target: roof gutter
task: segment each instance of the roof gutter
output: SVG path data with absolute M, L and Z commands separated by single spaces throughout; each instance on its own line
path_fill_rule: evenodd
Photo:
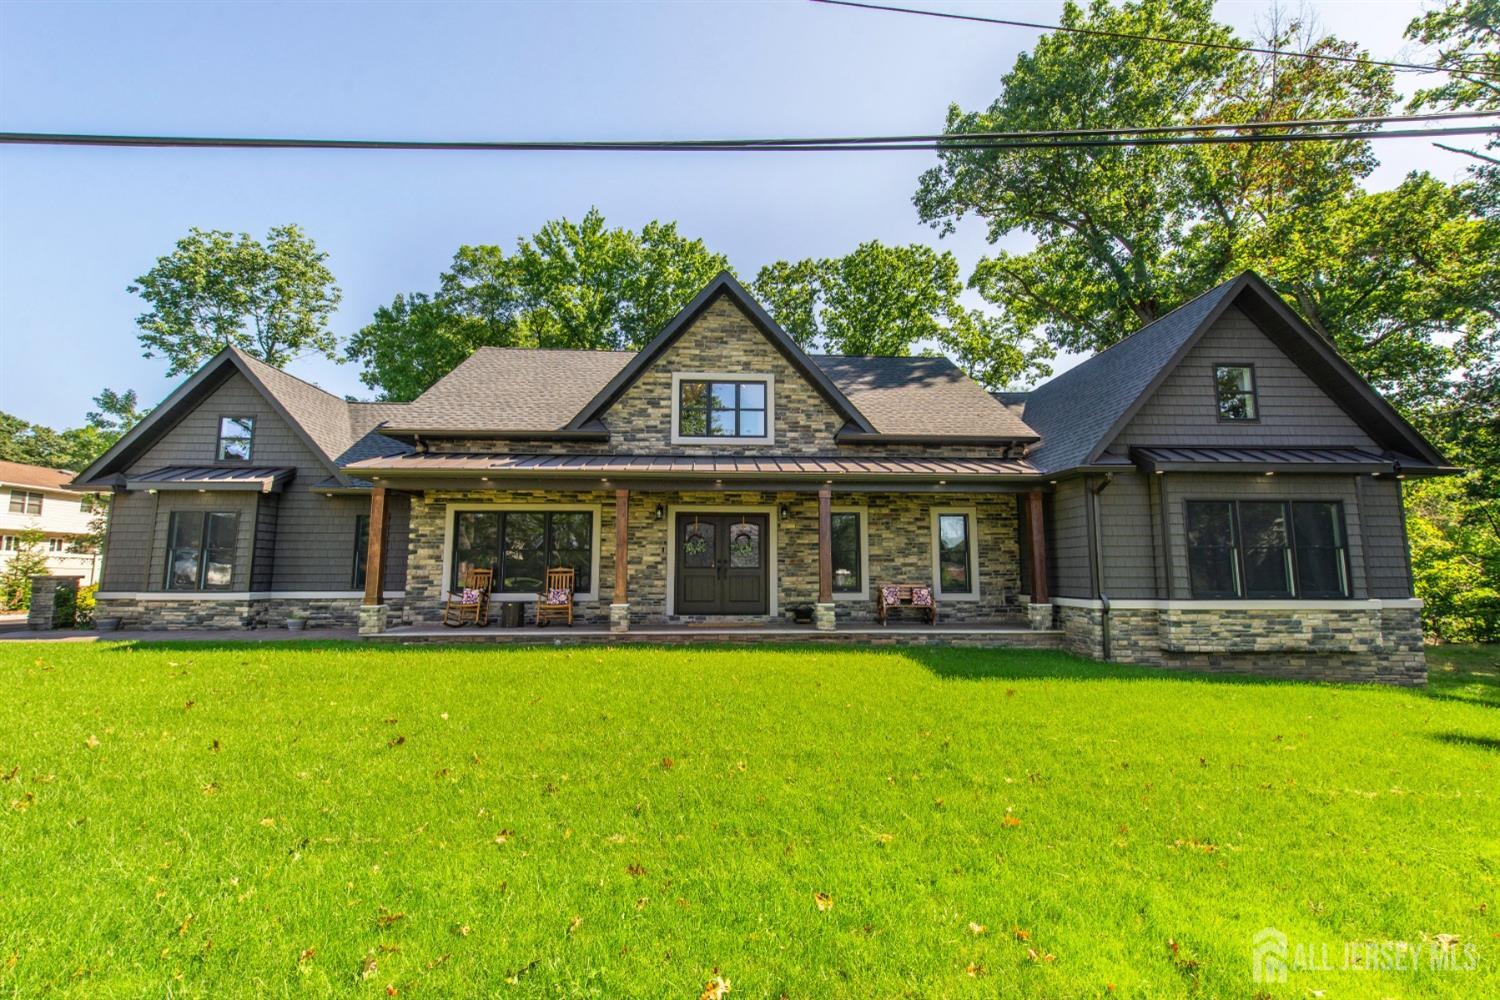
M 607 429 L 574 429 L 528 430 L 484 428 L 457 429 L 409 428 L 378 427 L 378 432 L 388 437 L 399 438 L 459 439 L 466 438 L 483 438 L 499 440 L 511 440 L 608 442 L 610 436 Z
M 1010 446 L 1031 444 L 1040 440 L 1039 435 L 1022 436 L 964 435 L 908 434 L 888 434 L 869 432 L 840 430 L 834 437 L 837 444 L 900 444 Z

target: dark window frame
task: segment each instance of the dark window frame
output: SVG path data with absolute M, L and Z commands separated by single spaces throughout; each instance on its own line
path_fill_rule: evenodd
M 233 590 L 240 562 L 239 528 L 240 513 L 235 511 L 201 510 L 179 510 L 170 512 L 167 525 L 166 546 L 163 585 L 164 590 L 181 592 L 226 591 Z M 229 562 L 230 573 L 228 582 L 222 585 L 209 585 L 206 580 L 209 563 L 209 518 L 226 517 L 232 519 L 234 541 Z M 199 530 L 193 587 L 175 585 L 173 555 L 179 518 L 194 517 L 199 519 Z
M 42 514 L 46 495 L 40 491 L 26 490 L 11 488 L 10 493 L 8 507 L 10 513 L 39 516 Z M 32 510 L 32 500 L 36 501 L 35 506 Z
M 253 415 L 219 414 L 218 419 L 215 458 L 216 462 L 240 465 L 248 464 L 253 460 L 255 434 L 258 423 L 257 417 Z M 237 435 L 227 438 L 224 432 L 225 421 L 249 422 L 249 437 L 241 437 Z M 247 453 L 244 458 L 234 457 L 226 457 L 224 453 L 224 444 L 226 440 L 240 441 L 245 439 Z
M 1191 550 L 1184 533 L 1183 542 L 1189 565 L 1188 579 L 1191 599 L 1234 600 L 1279 600 L 1300 601 L 1323 600 L 1355 600 L 1351 547 L 1346 510 L 1342 499 L 1298 498 L 1196 498 L 1184 500 L 1183 523 L 1185 530 L 1190 518 L 1189 507 L 1194 504 L 1228 505 L 1230 509 L 1232 538 L 1228 546 L 1232 554 L 1235 593 L 1200 593 L 1192 589 Z M 1287 556 L 1290 562 L 1291 595 L 1279 596 L 1251 593 L 1246 568 L 1246 545 L 1242 528 L 1240 508 L 1242 503 L 1279 504 L 1283 509 Z M 1330 548 L 1339 554 L 1338 569 L 1343 593 L 1320 591 L 1308 593 L 1304 585 L 1302 570 L 1302 549 Z M 1298 505 L 1328 506 L 1333 508 L 1337 536 L 1341 543 L 1337 546 L 1299 545 L 1295 524 Z
M 680 439 L 695 441 L 699 440 L 732 441 L 739 440 L 761 442 L 773 437 L 770 422 L 772 387 L 771 378 L 754 376 L 732 378 L 695 378 L 683 377 L 677 380 L 677 387 L 675 436 Z M 703 433 L 688 433 L 683 428 L 684 417 L 694 410 L 687 405 L 685 398 L 688 386 L 705 386 L 701 413 L 703 424 Z M 735 398 L 734 409 L 716 411 L 713 406 L 714 388 L 720 386 L 733 386 Z M 734 434 L 715 433 L 713 418 L 714 412 L 734 412 Z M 741 389 L 748 385 L 760 386 L 762 393 L 762 405 L 758 407 L 741 405 Z M 743 413 L 760 413 L 763 431 L 760 435 L 743 433 L 741 427 Z
M 543 570 L 559 564 L 552 558 L 555 554 L 554 517 L 561 515 L 581 515 L 586 518 L 588 541 L 586 549 L 589 578 L 588 587 L 575 586 L 577 595 L 596 593 L 599 582 L 595 576 L 594 569 L 598 559 L 600 542 L 597 529 L 597 510 L 590 507 L 566 507 L 558 509 L 487 507 L 455 510 L 448 544 L 449 588 L 456 591 L 461 585 L 459 579 L 460 561 L 458 557 L 459 519 L 467 515 L 489 515 L 497 517 L 495 549 L 494 576 L 492 580 L 492 593 L 526 595 L 530 591 L 508 591 L 501 589 L 507 574 L 504 566 L 507 536 L 507 518 L 513 514 L 541 515 L 543 523 L 543 536 L 541 549 L 544 563 Z
M 863 511 L 843 510 L 833 510 L 830 515 L 831 524 L 841 518 L 851 518 L 855 519 L 854 542 L 852 561 L 853 586 L 840 587 L 837 572 L 839 566 L 836 543 L 833 552 L 833 593 L 837 595 L 856 596 L 863 595 L 868 591 L 863 567 L 865 551 L 865 515 Z M 838 532 L 830 530 L 835 540 Z
M 351 589 L 361 591 L 365 588 L 368 569 L 367 565 L 368 551 L 368 535 L 370 514 L 357 514 L 355 520 L 354 547 L 351 580 Z
M 1255 364 L 1247 362 L 1215 362 L 1211 368 L 1217 420 L 1221 423 L 1244 424 L 1258 423 L 1261 418 L 1261 409 L 1258 396 L 1258 377 Z M 1250 389 L 1235 392 L 1234 397 L 1248 397 L 1253 415 L 1247 417 L 1226 416 L 1224 408 L 1224 401 L 1219 382 L 1219 372 L 1228 369 L 1243 369 L 1249 371 Z
M 977 562 L 975 550 L 975 533 L 977 529 L 977 517 L 975 512 L 964 510 L 940 510 L 936 511 L 933 526 L 933 540 L 937 577 L 933 582 L 939 597 L 943 596 L 970 598 L 978 596 Z M 962 518 L 965 526 L 963 551 L 965 563 L 964 574 L 968 584 L 964 589 L 953 589 L 942 585 L 943 550 L 942 545 L 942 526 L 943 518 Z

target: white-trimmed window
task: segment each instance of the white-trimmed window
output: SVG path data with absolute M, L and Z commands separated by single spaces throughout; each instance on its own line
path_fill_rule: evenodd
M 770 443 L 774 440 L 774 377 L 768 374 L 745 374 L 702 372 L 676 372 L 672 378 L 672 442 L 679 443 Z
M 9 499 L 9 512 L 31 515 L 38 515 L 42 513 L 43 494 L 39 492 L 16 490 L 12 490 Z
M 867 516 L 864 508 L 834 507 L 831 512 L 832 568 L 833 577 L 832 588 L 834 600 L 854 600 L 868 598 L 869 591 Z
M 575 569 L 575 599 L 581 602 L 598 599 L 600 507 L 585 505 L 458 505 L 450 507 L 444 553 L 446 587 L 458 589 L 470 569 L 493 569 L 493 593 L 510 598 L 534 601 L 544 581 L 546 569 L 562 566 Z
M 248 462 L 252 459 L 255 418 L 251 416 L 222 416 L 220 420 L 219 434 L 216 455 L 218 461 Z
M 933 508 L 931 515 L 931 538 L 933 558 L 933 578 L 937 597 L 949 600 L 978 600 L 980 595 L 978 575 L 979 561 L 977 538 L 978 528 L 975 508 Z

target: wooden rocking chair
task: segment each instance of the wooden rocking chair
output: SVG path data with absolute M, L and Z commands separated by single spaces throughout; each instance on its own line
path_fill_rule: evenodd
M 449 591 L 445 603 L 443 621 L 444 626 L 459 627 L 471 621 L 476 627 L 488 626 L 490 595 L 494 573 L 493 569 L 472 569 L 465 575 L 462 588 L 456 591 Z
M 549 568 L 545 575 L 545 588 L 539 593 L 536 609 L 536 618 L 538 627 L 544 626 L 550 621 L 564 621 L 571 627 L 573 620 L 573 600 L 575 581 L 575 571 L 571 568 Z

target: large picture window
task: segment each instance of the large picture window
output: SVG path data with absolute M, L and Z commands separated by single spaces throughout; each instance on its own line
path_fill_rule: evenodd
M 763 380 L 722 381 L 705 379 L 701 380 L 685 378 L 677 382 L 677 437 L 682 438 L 724 438 L 763 439 L 769 436 L 769 383 Z
M 1336 501 L 1187 501 L 1186 512 L 1189 582 L 1193 598 L 1348 598 L 1350 591 L 1346 535 L 1342 505 Z
M 590 511 L 473 510 L 455 513 L 451 586 L 457 588 L 472 568 L 494 570 L 493 590 L 502 593 L 537 593 L 543 585 L 547 568 L 572 567 L 575 573 L 575 591 L 580 594 L 592 592 L 593 534 L 594 514 Z
M 165 586 L 170 590 L 226 590 L 233 585 L 238 534 L 238 514 L 225 512 L 180 511 L 172 513 L 169 520 Z
M 937 584 L 939 596 L 977 596 L 977 585 L 974 575 L 973 517 L 967 512 L 938 512 L 935 516 L 935 538 L 937 570 Z
M 255 421 L 254 417 L 236 417 L 226 416 L 221 418 L 216 456 L 218 461 L 250 461 L 252 456 Z
M 860 594 L 865 592 L 862 565 L 861 513 L 856 512 L 842 512 L 836 511 L 831 514 L 832 568 L 833 578 L 832 589 L 835 594 Z

